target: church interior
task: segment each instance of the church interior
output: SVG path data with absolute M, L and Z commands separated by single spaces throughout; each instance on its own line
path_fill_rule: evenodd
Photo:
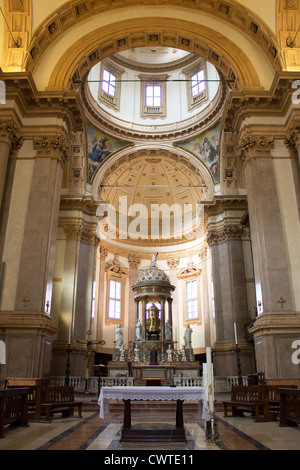
M 230 395 L 232 387 L 264 384 L 299 389 L 300 379 L 300 0 L 161 0 L 52 0 L 0 0 L 0 388 L 73 385 L 77 400 L 83 400 L 84 426 L 91 429 L 87 448 L 96 450 L 119 449 L 116 437 L 120 431 L 118 403 L 103 421 L 99 420 L 97 400 L 102 387 L 204 387 L 212 383 L 220 436 L 212 443 L 205 441 L 205 424 L 200 426 L 192 403 L 184 409 L 189 428 L 189 445 L 196 449 L 232 449 L 266 448 L 299 449 L 300 398 L 298 394 L 298 420 L 295 427 L 279 427 L 278 422 L 255 423 L 252 417 L 223 417 L 222 398 Z M 68 438 L 55 441 L 54 435 L 67 436 L 77 421 L 55 418 L 51 434 L 46 434 L 45 424 L 31 423 L 29 427 L 7 432 L 0 449 L 28 447 L 68 449 Z M 169 409 L 153 404 L 152 417 L 163 420 Z

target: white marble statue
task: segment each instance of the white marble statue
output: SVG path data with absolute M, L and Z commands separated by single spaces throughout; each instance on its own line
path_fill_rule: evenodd
M 191 349 L 192 347 L 192 334 L 193 330 L 191 329 L 189 325 L 186 328 L 184 335 L 184 340 L 185 348 L 187 349 Z
M 115 331 L 115 346 L 117 349 L 121 349 L 123 346 L 123 332 L 120 324 L 119 323 Z
M 172 352 L 173 352 L 171 347 L 170 345 L 166 351 L 167 355 L 167 360 L 168 362 L 172 362 L 173 360 L 172 356 Z
M 167 320 L 165 327 L 165 339 L 168 340 L 172 340 L 172 327 L 169 320 Z
M 138 319 L 136 324 L 135 327 L 136 341 L 140 341 L 142 338 L 142 332 L 141 323 L 139 319 Z

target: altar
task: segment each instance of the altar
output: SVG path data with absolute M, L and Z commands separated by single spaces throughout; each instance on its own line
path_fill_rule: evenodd
M 109 411 L 109 400 L 123 400 L 125 404 L 124 413 L 124 420 L 121 438 L 121 441 L 164 441 L 181 442 L 186 440 L 186 437 L 183 418 L 183 409 L 182 405 L 184 401 L 197 401 L 199 404 L 199 417 L 208 422 L 211 418 L 205 389 L 201 387 L 141 387 L 126 387 L 118 386 L 116 387 L 103 387 L 99 395 L 98 404 L 100 408 L 100 412 L 99 416 L 102 420 Z M 144 426 L 141 424 L 132 426 L 131 419 L 131 401 L 176 401 L 176 425 L 150 425 Z
M 191 337 L 192 332 L 188 324 L 184 336 L 184 345 L 178 349 L 176 337 L 174 341 L 172 295 L 175 289 L 165 272 L 156 266 L 156 254 L 153 254 L 151 267 L 142 272 L 137 282 L 132 288 L 135 298 L 135 339 L 126 351 L 123 342 L 123 334 L 120 324 L 115 332 L 115 348 L 113 359 L 108 366 L 108 377 L 117 377 L 127 375 L 134 378 L 134 384 L 141 386 L 155 384 L 164 386 L 173 385 L 174 374 L 187 378 L 199 378 L 200 374 L 199 365 L 194 359 Z

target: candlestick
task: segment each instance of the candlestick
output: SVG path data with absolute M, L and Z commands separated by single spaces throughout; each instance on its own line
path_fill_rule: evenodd
M 214 409 L 214 391 L 213 382 L 212 365 L 211 352 L 211 348 L 207 346 L 206 351 L 207 371 L 207 375 L 208 395 L 209 406 L 211 413 Z
M 68 344 L 72 343 L 71 342 L 71 329 L 72 325 L 70 322 L 69 327 L 69 331 Z
M 236 346 L 238 344 L 237 335 L 236 326 L 236 322 L 234 322 L 234 328 L 235 342 Z

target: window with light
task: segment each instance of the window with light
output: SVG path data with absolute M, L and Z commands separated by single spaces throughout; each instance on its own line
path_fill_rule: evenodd
M 186 282 L 186 316 L 187 320 L 198 318 L 198 285 L 197 280 L 194 280 Z
M 122 283 L 118 281 L 110 280 L 109 287 L 109 292 L 108 313 L 108 317 L 111 319 L 121 319 L 121 301 Z
M 204 90 L 205 91 L 206 86 L 205 85 L 205 79 L 204 70 L 200 70 L 200 71 L 193 75 L 191 79 L 191 89 L 192 97 L 194 97 L 201 94 Z
M 103 71 L 102 82 L 102 90 L 109 95 L 113 97 L 116 95 L 116 77 L 111 73 L 104 69 Z
M 154 85 L 156 86 L 147 85 L 146 88 L 146 106 L 150 106 L 153 107 L 157 106 L 161 106 L 162 102 L 162 95 L 161 86 Z

